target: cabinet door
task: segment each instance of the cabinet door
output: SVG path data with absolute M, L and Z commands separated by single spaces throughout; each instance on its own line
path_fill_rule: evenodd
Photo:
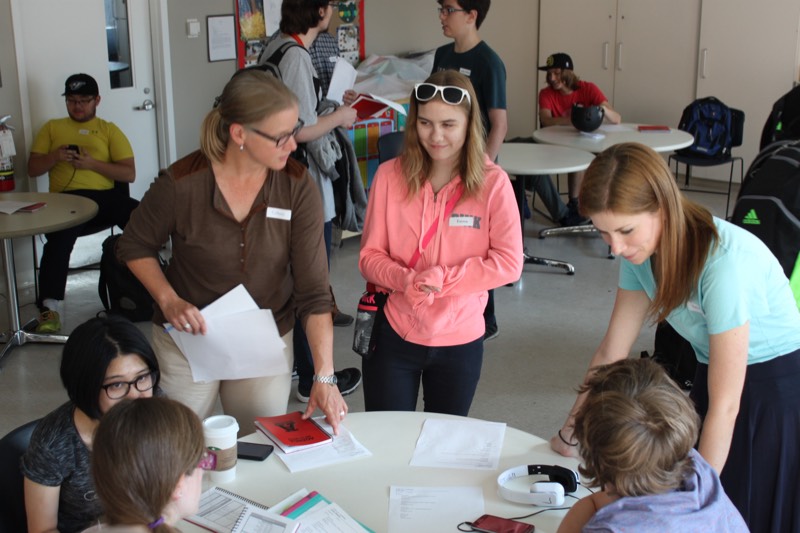
M 597 84 L 613 105 L 614 77 L 614 48 L 616 20 L 616 0 L 540 0 L 539 61 L 537 65 L 544 65 L 547 57 L 555 52 L 564 52 L 571 56 L 575 65 L 575 72 L 580 78 Z M 546 87 L 545 74 L 540 72 L 538 90 Z
M 798 23 L 800 19 L 800 3 L 796 0 L 771 0 L 767 2 L 753 2 L 749 0 L 704 0 L 702 4 L 702 20 L 700 41 L 697 97 L 715 96 L 731 107 L 742 109 L 745 113 L 744 145 L 733 150 L 734 155 L 745 157 L 745 169 L 757 154 L 762 129 L 775 101 L 792 87 L 797 78 Z
M 664 124 L 677 127 L 683 108 L 694 99 L 697 63 L 695 58 L 698 42 L 700 0 L 618 0 L 613 104 L 615 109 L 620 112 L 625 122 L 651 123 Z

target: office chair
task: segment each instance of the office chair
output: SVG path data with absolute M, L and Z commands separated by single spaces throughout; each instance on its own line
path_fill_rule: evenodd
M 27 530 L 27 524 L 24 500 L 23 479 L 19 464 L 21 457 L 27 449 L 32 433 L 39 421 L 38 419 L 27 423 L 11 431 L 0 440 L 0 533 L 15 533 Z
M 82 229 L 79 237 L 89 236 L 100 232 L 110 230 L 111 235 L 114 235 L 114 224 L 102 224 L 89 221 Z M 35 300 L 39 302 L 39 286 L 38 282 L 39 276 L 39 262 L 36 239 L 40 235 L 32 235 L 32 240 L 34 275 Z M 116 194 L 130 198 L 130 183 L 126 182 L 114 181 L 114 190 Z M 90 264 L 78 267 L 70 268 L 68 272 L 77 272 L 87 270 L 99 270 L 99 263 Z
M 729 207 L 735 162 L 739 161 L 740 171 L 740 184 L 743 180 L 743 157 L 734 156 L 730 152 L 725 158 L 708 158 L 700 156 L 685 155 L 675 151 L 668 159 L 668 163 L 671 169 L 673 159 L 675 163 L 675 178 L 678 179 L 680 163 L 686 166 L 684 191 L 726 195 L 726 202 L 725 219 L 728 218 Z M 703 167 L 726 165 L 730 165 L 729 179 L 727 192 L 722 192 L 705 189 L 696 189 L 688 188 L 691 177 L 692 166 Z M 743 111 L 731 108 L 731 125 L 732 147 L 742 146 L 743 141 L 743 128 L 745 116 Z
M 398 156 L 401 154 L 403 148 L 404 138 L 404 131 L 395 131 L 383 135 L 379 137 L 377 142 L 379 159 L 379 163 L 382 163 Z

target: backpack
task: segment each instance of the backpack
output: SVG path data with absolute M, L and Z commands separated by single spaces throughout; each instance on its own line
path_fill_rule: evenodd
M 120 235 L 116 234 L 108 237 L 103 241 L 98 288 L 99 296 L 104 307 L 108 312 L 120 315 L 134 322 L 151 320 L 153 314 L 154 300 L 145 288 L 124 263 L 120 262 L 116 256 L 115 249 L 116 243 Z M 165 265 L 163 260 L 159 259 L 163 271 Z
M 748 170 L 741 187 L 733 212 L 732 222 L 754 234 L 762 240 L 777 258 L 792 287 L 796 300 L 800 305 L 800 269 L 796 268 L 800 257 L 800 140 L 784 140 L 771 144 L 759 153 Z
M 732 128 L 732 113 L 729 107 L 713 96 L 696 100 L 684 109 L 678 127 L 694 136 L 694 142 L 691 146 L 677 151 L 681 155 L 693 157 L 703 157 L 715 159 L 724 159 L 729 157 L 733 143 Z
M 670 377 L 684 390 L 690 390 L 693 385 L 697 364 L 697 359 L 693 348 L 689 342 L 685 339 L 667 322 L 660 322 L 657 326 L 655 336 L 654 351 L 652 359 L 664 367 Z M 648 352 L 643 351 L 640 356 L 644 358 L 649 357 Z
M 767 120 L 763 129 L 760 144 L 760 149 L 762 150 L 772 143 L 782 140 L 800 139 L 800 84 L 785 94 L 775 102 L 771 113 Z
M 282 76 L 279 65 L 288 49 L 301 46 L 296 42 L 292 40 L 286 42 L 279 47 L 268 57 L 264 59 L 264 54 L 268 48 L 265 46 L 259 55 L 256 65 L 244 69 L 242 70 L 254 69 L 261 70 L 270 74 L 282 81 Z

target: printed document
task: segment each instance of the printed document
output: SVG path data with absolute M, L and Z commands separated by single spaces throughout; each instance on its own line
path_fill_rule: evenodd
M 469 521 L 484 514 L 484 501 L 481 487 L 413 487 L 391 486 L 390 491 L 388 533 L 437 533 L 455 531 L 455 525 L 465 521 Z
M 322 416 L 314 419 L 323 429 L 333 436 L 330 445 L 325 445 L 287 454 L 276 448 L 274 453 L 286 466 L 290 472 L 298 472 L 333 464 L 352 460 L 364 457 L 369 457 L 373 454 L 361 444 L 343 424 L 339 424 L 339 435 L 333 435 L 333 429 Z
M 416 445 L 410 464 L 412 466 L 438 467 L 494 470 L 498 468 L 500 455 L 503 445 L 506 423 L 475 420 L 426 419 Z

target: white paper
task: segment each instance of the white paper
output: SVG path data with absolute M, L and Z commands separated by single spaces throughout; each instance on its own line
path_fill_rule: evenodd
M 388 526 L 388 533 L 438 533 L 455 530 L 457 524 L 468 521 L 484 514 L 484 501 L 481 487 L 413 487 L 391 486 L 390 491 Z
M 32 204 L 32 202 L 28 201 L 8 201 L 4 200 L 0 202 L 0 213 L 12 214 L 21 209 Z
M 339 424 L 339 435 L 333 435 L 333 428 L 324 421 L 324 417 L 314 418 L 323 428 L 333 436 L 332 443 L 311 448 L 307 450 L 286 454 L 276 447 L 274 453 L 286 466 L 290 472 L 298 472 L 333 464 L 371 456 L 373 454 L 361 444 L 343 424 Z
M 303 514 L 300 521 L 303 533 L 364 533 L 365 529 L 349 515 L 336 503 L 332 503 L 328 505 Z
M 384 104 L 393 109 L 400 114 L 404 116 L 407 114 L 403 106 L 396 102 L 371 93 L 368 95 L 373 99 Z
M 611 132 L 620 132 L 633 131 L 633 129 L 629 126 L 621 124 L 602 124 L 599 128 L 600 131 Z
M 16 154 L 15 146 L 12 134 L 10 130 L 4 127 L 0 127 L 0 157 L 14 157 Z
M 604 133 L 596 132 L 586 132 L 580 131 L 582 132 L 579 132 L 581 136 L 585 137 L 591 140 L 599 140 L 604 139 L 606 135 Z
M 247 507 L 242 513 L 237 522 L 237 526 L 232 533 L 291 533 L 296 532 L 300 524 L 293 520 L 255 508 Z
M 239 379 L 283 374 L 292 371 L 283 353 L 286 346 L 279 333 L 272 312 L 267 309 L 259 309 L 243 285 L 239 285 L 202 310 L 207 330 L 206 335 L 195 335 L 174 329 L 168 323 L 165 328 L 188 360 L 195 382 Z
M 357 75 L 356 69 L 346 60 L 337 56 L 335 66 L 331 78 L 326 98 L 343 104 L 343 95 L 345 91 L 353 88 Z
M 410 464 L 413 466 L 494 470 L 498 468 L 506 427 L 505 423 L 471 420 L 437 419 L 426 419 L 416 445 Z

